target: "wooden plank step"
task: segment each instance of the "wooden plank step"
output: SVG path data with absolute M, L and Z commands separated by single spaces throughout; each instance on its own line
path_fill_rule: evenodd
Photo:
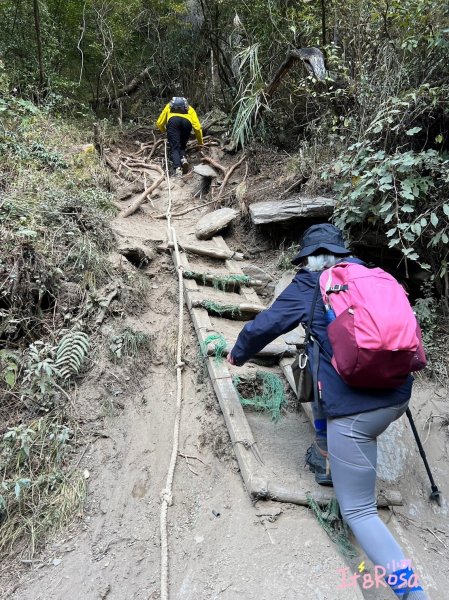
M 216 287 L 224 291 L 230 291 L 239 292 L 243 286 L 250 287 L 254 285 L 263 285 L 263 281 L 248 278 L 245 280 L 241 280 L 237 279 L 242 275 L 233 273 L 227 276 L 226 276 L 221 273 L 205 272 L 185 271 L 183 274 L 184 278 L 189 279 L 194 279 L 198 284 L 208 286 Z
M 244 287 L 241 291 L 242 294 L 248 302 L 256 304 L 262 304 L 261 300 L 253 288 L 248 287 Z M 234 273 L 244 275 L 244 274 L 240 266 L 232 259 L 227 259 L 225 263 L 227 268 L 230 273 Z M 231 252 L 225 241 L 222 236 L 216 236 L 212 238 L 218 249 L 224 252 Z
M 319 489 L 314 484 L 303 487 L 287 484 L 274 473 L 267 468 L 240 401 L 236 390 L 232 382 L 233 373 L 238 374 L 238 369 L 232 367 L 225 362 L 217 363 L 212 356 L 205 359 L 208 371 L 226 423 L 239 465 L 244 483 L 249 494 L 253 498 L 262 498 L 294 503 L 308 506 L 310 495 L 320 504 L 326 505 L 333 496 L 333 490 Z M 214 329 L 207 311 L 202 308 L 195 307 L 193 298 L 198 295 L 198 286 L 195 280 L 183 279 L 186 298 L 197 336 L 201 344 Z M 398 505 L 399 499 L 393 494 L 378 497 L 379 505 L 384 506 L 391 504 Z M 177 268 L 181 267 L 185 269 L 190 267 L 186 254 L 180 253 L 180 265 L 176 264 L 176 255 L 172 253 L 173 259 Z M 230 261 L 229 267 L 235 272 L 234 264 Z M 260 301 L 256 293 L 255 298 Z

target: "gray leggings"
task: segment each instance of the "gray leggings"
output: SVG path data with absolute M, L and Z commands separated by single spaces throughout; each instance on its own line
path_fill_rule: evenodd
M 404 414 L 409 402 L 398 406 L 388 407 L 340 418 L 329 419 L 327 425 L 328 450 L 334 487 L 343 517 L 353 532 L 360 545 L 366 554 L 375 565 L 383 566 L 388 573 L 394 570 L 394 565 L 400 565 L 406 558 L 396 540 L 378 516 L 375 490 L 377 459 L 377 438 L 390 424 Z

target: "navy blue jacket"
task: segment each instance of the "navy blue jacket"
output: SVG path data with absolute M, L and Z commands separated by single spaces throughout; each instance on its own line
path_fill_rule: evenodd
M 323 301 L 319 293 L 311 329 L 313 335 L 324 351 L 320 351 L 318 373 L 324 413 L 330 418 L 350 415 L 383 407 L 402 404 L 410 398 L 413 379 L 410 375 L 405 384 L 397 388 L 384 390 L 380 389 L 358 388 L 349 386 L 345 383 L 331 364 L 332 350 L 327 333 Z M 309 318 L 314 290 L 321 273 L 301 268 L 288 287 L 280 294 L 271 307 L 257 315 L 252 321 L 248 322 L 240 333 L 232 352 L 236 365 L 242 365 L 269 343 L 279 336 L 295 328 L 301 323 L 306 324 Z M 312 373 L 313 367 L 312 344 L 307 349 Z M 362 264 L 357 258 L 347 259 Z

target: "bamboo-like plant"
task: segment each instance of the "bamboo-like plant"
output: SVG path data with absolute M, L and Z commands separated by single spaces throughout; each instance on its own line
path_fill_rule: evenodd
M 259 44 L 255 43 L 245 48 L 235 56 L 239 63 L 239 72 L 241 75 L 239 86 L 238 97 L 235 103 L 234 108 L 238 107 L 231 136 L 233 142 L 237 145 L 244 146 L 246 142 L 252 135 L 257 124 L 258 116 L 262 108 L 269 109 L 265 93 L 265 83 L 263 79 L 259 58 Z

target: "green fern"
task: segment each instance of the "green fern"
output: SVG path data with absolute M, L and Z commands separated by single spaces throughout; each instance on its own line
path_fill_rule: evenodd
M 80 331 L 71 331 L 63 336 L 57 347 L 56 354 L 56 364 L 62 378 L 67 379 L 72 375 L 78 374 L 82 363 L 87 353 L 89 346 L 89 337 L 87 334 Z

